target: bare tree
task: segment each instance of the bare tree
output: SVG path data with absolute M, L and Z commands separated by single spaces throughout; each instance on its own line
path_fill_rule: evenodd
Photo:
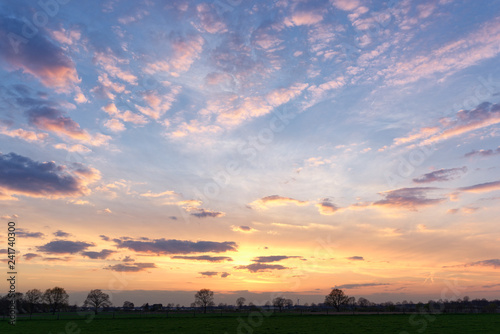
M 97 315 L 99 307 L 107 307 L 112 305 L 111 301 L 109 299 L 109 295 L 103 292 L 99 289 L 95 289 L 90 291 L 85 301 L 84 302 L 84 306 L 90 306 L 94 308 L 94 311 L 96 315 Z
M 282 311 L 282 309 L 285 305 L 286 299 L 282 297 L 275 297 L 272 302 L 274 307 L 278 307 L 280 312 Z
M 63 306 L 68 305 L 68 302 L 69 296 L 66 292 L 64 288 L 59 287 L 55 287 L 52 289 L 47 289 L 43 295 L 43 299 L 48 303 L 50 308 L 53 310 L 53 315 L 59 309 Z
M 239 309 L 243 309 L 242 308 L 244 305 L 246 301 L 247 300 L 243 297 L 239 297 L 236 301 L 236 305 L 237 305 Z
M 35 305 L 39 304 L 43 299 L 43 295 L 41 291 L 37 289 L 34 289 L 27 291 L 25 297 L 27 303 L 29 304 L 30 314 L 32 314 L 34 309 Z
M 338 313 L 339 312 L 341 306 L 347 304 L 349 297 L 345 295 L 343 291 L 339 289 L 334 289 L 325 297 L 325 301 L 324 303 L 330 306 L 334 306 Z
M 204 311 L 204 313 L 206 313 L 207 307 L 215 305 L 213 300 L 214 300 L 213 294 L 214 295 L 213 291 L 212 291 L 208 289 L 200 289 L 195 295 L 195 304 L 201 307 L 203 307 Z

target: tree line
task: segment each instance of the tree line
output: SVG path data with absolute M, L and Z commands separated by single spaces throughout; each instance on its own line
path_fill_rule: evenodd
M 406 301 L 395 303 L 391 302 L 379 303 L 374 303 L 362 297 L 358 298 L 348 296 L 340 289 L 334 288 L 324 299 L 324 303 L 296 305 L 291 299 L 282 296 L 278 296 L 260 306 L 250 303 L 246 304 L 246 299 L 242 297 L 237 298 L 234 305 L 219 303 L 217 308 L 221 310 L 226 309 L 240 310 L 245 309 L 256 309 L 260 307 L 272 308 L 280 312 L 286 309 L 297 309 L 315 311 L 334 309 L 338 312 L 343 311 L 403 312 L 480 312 L 494 313 L 499 311 L 500 305 L 500 300 L 489 301 L 485 299 L 476 299 L 472 300 L 467 296 L 461 299 L 451 301 L 447 300 L 430 301 L 426 303 L 415 303 Z M 38 289 L 29 290 L 24 294 L 17 292 L 15 296 L 18 312 L 30 314 L 44 312 L 50 312 L 55 313 L 61 311 L 76 310 L 78 306 L 69 306 L 69 294 L 61 287 L 54 287 L 43 292 Z M 94 289 L 89 292 L 82 306 L 92 310 L 97 314 L 100 309 L 112 307 L 110 296 L 99 289 Z M 214 292 L 209 289 L 200 289 L 194 296 L 194 301 L 189 307 L 197 308 L 205 313 L 210 309 L 216 308 L 214 301 Z M 168 303 L 165 308 L 162 304 L 154 304 L 144 303 L 140 309 L 144 311 L 177 310 L 185 309 L 178 304 Z M 6 314 L 11 300 L 6 296 L 0 298 L 0 313 Z M 126 310 L 136 309 L 134 303 L 125 300 L 121 309 Z

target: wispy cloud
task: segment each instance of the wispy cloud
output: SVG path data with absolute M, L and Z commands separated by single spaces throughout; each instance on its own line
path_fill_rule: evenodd
M 500 268 L 500 259 L 490 259 L 488 260 L 484 260 L 472 262 L 469 262 L 461 265 L 447 266 L 443 266 L 443 268 L 463 267 L 491 267 L 495 269 Z
M 196 261 L 203 261 L 216 263 L 220 262 L 229 261 L 233 261 L 233 259 L 229 257 L 221 256 L 213 256 L 203 255 L 201 256 L 173 256 L 170 258 L 175 259 L 189 260 Z
M 478 150 L 474 150 L 470 152 L 465 154 L 464 157 L 476 157 L 474 156 L 486 157 L 500 154 L 500 147 L 496 148 L 498 149 L 490 149 L 484 150 L 482 149 Z
M 347 284 L 336 286 L 335 287 L 335 288 L 340 289 L 354 289 L 367 287 L 384 286 L 389 286 L 392 284 L 388 283 L 361 283 L 357 284 Z
M 436 190 L 436 188 L 426 187 L 418 187 L 416 188 L 403 188 L 395 190 L 388 191 L 380 193 L 385 199 L 377 201 L 372 204 L 375 206 L 383 206 L 397 208 L 407 208 L 405 209 L 415 210 L 420 207 L 430 206 L 438 204 L 443 202 L 447 199 L 443 198 L 428 198 L 426 193 Z
M 121 264 L 110 265 L 104 268 L 104 269 L 119 272 L 138 272 L 145 271 L 148 269 L 153 269 L 158 267 L 153 263 L 139 263 L 127 264 L 123 264 L 119 263 Z
M 465 192 L 480 193 L 493 191 L 500 190 L 500 181 L 495 181 L 491 182 L 483 183 L 465 187 L 459 188 L 458 190 Z
M 249 204 L 252 207 L 262 209 L 266 209 L 273 206 L 281 206 L 290 204 L 294 204 L 300 206 L 306 205 L 309 203 L 306 201 L 302 201 L 288 197 L 285 197 L 277 195 L 270 195 L 272 196 L 267 196 L 257 200 Z
M 252 263 L 254 264 L 236 266 L 235 269 L 243 270 L 245 269 L 253 273 L 270 271 L 271 270 L 281 270 L 290 269 L 281 265 L 276 265 L 261 263 Z
M 251 233 L 256 232 L 254 231 L 258 231 L 257 230 L 249 226 L 241 225 L 243 226 L 231 226 L 232 230 L 236 232 Z
M 299 256 L 261 256 L 254 258 L 252 261 L 259 263 L 265 263 L 276 262 L 288 259 L 297 258 L 302 258 Z
M 434 171 L 413 179 L 413 182 L 418 183 L 423 183 L 440 182 L 452 180 L 459 178 L 464 175 L 468 171 L 466 166 L 460 168 L 442 169 Z

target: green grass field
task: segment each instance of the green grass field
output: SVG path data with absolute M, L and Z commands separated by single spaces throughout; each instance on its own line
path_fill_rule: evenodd
M 76 320 L 67 320 L 62 318 L 58 320 L 20 320 L 15 326 L 9 325 L 7 320 L 0 322 L 0 333 L 17 333 L 28 334 L 32 333 L 73 334 L 100 333 L 222 333 L 275 333 L 279 334 L 306 333 L 387 333 L 401 334 L 416 333 L 437 333 L 441 334 L 452 333 L 500 333 L 500 314 L 420 315 L 283 315 L 265 316 L 257 312 L 249 314 L 221 316 L 211 315 L 198 315 L 194 317 L 179 317 L 121 318 L 112 319 L 101 315 L 87 323 L 84 319 Z

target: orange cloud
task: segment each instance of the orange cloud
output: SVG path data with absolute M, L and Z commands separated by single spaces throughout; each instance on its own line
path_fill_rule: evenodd
M 266 209 L 272 206 L 282 206 L 286 205 L 293 204 L 300 206 L 308 205 L 308 201 L 302 201 L 287 197 L 283 197 L 278 195 L 272 195 L 257 200 L 249 204 L 252 208 L 253 207 L 260 209 Z

